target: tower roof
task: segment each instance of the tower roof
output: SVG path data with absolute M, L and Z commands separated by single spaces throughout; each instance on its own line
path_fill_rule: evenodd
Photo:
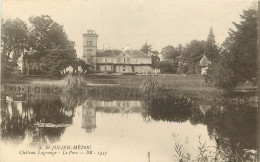
M 92 36 L 97 37 L 98 36 L 94 30 L 87 30 L 87 33 L 81 34 L 84 36 L 89 36 L 87 37 Z
M 199 66 L 209 66 L 207 65 L 211 64 L 211 62 L 205 55 L 204 53 L 204 55 L 200 61 Z

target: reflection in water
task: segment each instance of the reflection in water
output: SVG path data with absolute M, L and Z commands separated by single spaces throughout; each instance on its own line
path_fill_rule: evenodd
M 179 134 L 178 146 L 182 146 L 187 145 L 186 151 L 194 157 L 198 155 L 194 148 L 199 148 L 198 136 L 202 134 L 204 140 L 218 152 L 221 160 L 233 161 L 248 160 L 248 156 L 244 157 L 245 149 L 252 150 L 256 150 L 256 138 L 257 134 L 256 129 L 257 120 L 256 113 L 256 108 L 245 105 L 212 105 L 208 103 L 194 102 L 182 96 L 167 96 L 150 98 L 143 101 L 137 94 L 133 95 L 129 93 L 118 100 L 117 96 L 109 96 L 109 98 L 101 96 L 92 96 L 84 98 L 81 96 L 72 96 L 68 94 L 64 94 L 60 96 L 28 95 L 27 94 L 2 96 L 5 101 L 1 102 L 1 132 L 2 142 L 6 143 L 11 142 L 11 145 L 25 143 L 34 146 L 46 143 L 56 143 L 65 144 L 69 141 L 74 142 L 79 141 L 85 143 L 91 143 L 97 146 L 101 145 L 107 149 L 112 150 L 111 154 L 123 153 L 127 156 L 134 150 L 138 150 L 133 157 L 141 159 L 146 156 L 148 151 L 151 153 L 152 160 L 157 161 L 161 159 L 165 161 L 171 161 L 175 145 L 172 141 L 172 134 Z M 142 152 L 139 150 L 147 150 L 147 152 Z M 139 144 L 133 144 L 137 140 Z M 119 148 L 110 147 L 114 145 Z M 119 94 L 118 90 L 115 94 Z
M 205 116 L 206 112 L 210 109 L 211 109 L 211 105 L 202 104 L 201 103 L 199 107 L 204 116 Z
M 61 135 L 65 132 L 65 127 L 62 127 L 60 124 L 72 124 L 72 119 L 74 115 L 74 110 L 62 105 L 60 98 L 56 96 L 49 98 L 45 96 L 41 96 L 33 95 L 34 96 L 26 95 L 19 95 L 18 99 L 16 94 L 11 96 L 5 96 L 7 102 L 1 102 L 1 136 L 3 141 L 10 140 L 14 143 L 18 144 L 22 142 L 26 138 L 31 141 L 32 146 L 33 145 L 39 142 L 48 143 L 53 143 L 59 140 Z M 57 128 L 56 124 L 59 124 L 59 128 Z
M 97 100 L 89 98 L 89 99 L 85 101 L 82 105 L 82 128 L 86 129 L 86 132 L 91 133 L 96 127 L 96 111 L 100 112 L 111 113 L 117 113 L 126 114 L 135 112 L 139 112 L 143 110 L 142 107 L 141 101 L 133 100 L 120 100 L 122 101 L 117 100 L 109 101 L 101 100 Z
M 166 96 L 151 96 L 147 98 L 146 97 L 145 103 L 147 110 L 147 115 L 143 115 L 145 116 L 149 115 L 152 119 L 157 120 L 169 121 L 178 122 L 183 122 L 188 120 L 191 115 L 191 110 L 192 104 L 191 100 L 185 97 L 181 96 L 174 96 L 168 95 Z
M 257 123 L 256 108 L 244 105 L 230 105 L 226 106 L 222 106 L 213 108 L 207 112 L 205 117 L 204 122 L 207 126 L 210 137 L 215 139 L 218 145 L 218 149 L 225 153 L 229 161 L 234 161 L 244 157 L 243 156 L 245 151 L 244 149 L 252 149 L 256 150 L 257 146 L 256 140 L 257 138 Z
M 245 155 L 246 150 L 256 150 L 257 146 L 256 140 L 257 138 L 257 118 L 256 113 L 257 109 L 255 107 L 251 107 L 247 105 L 229 105 L 223 106 L 202 104 L 193 104 L 192 115 L 190 121 L 193 125 L 202 124 L 207 125 L 208 134 L 211 139 L 216 141 L 216 146 L 217 150 L 222 157 L 222 159 L 227 159 L 224 161 L 241 161 L 241 159 L 246 160 L 250 159 L 249 154 Z
M 95 130 L 96 126 L 96 108 L 91 105 L 91 103 L 86 101 L 87 102 L 83 103 L 82 108 L 82 128 L 85 128 L 86 130 L 86 132 L 91 133 L 94 128 Z

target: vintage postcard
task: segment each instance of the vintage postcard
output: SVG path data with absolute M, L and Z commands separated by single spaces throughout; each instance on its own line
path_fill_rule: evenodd
M 257 54 L 259 50 L 258 37 L 259 22 L 258 1 L 217 1 L 193 0 L 187 1 L 171 0 L 27 0 L 1 0 L 1 121 L 0 162 L 170 162 L 225 162 L 256 162 L 259 158 L 259 126 L 257 65 L 260 61 Z

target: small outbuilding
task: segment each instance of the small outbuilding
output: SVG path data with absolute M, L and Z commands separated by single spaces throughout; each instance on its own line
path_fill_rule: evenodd
M 203 75 L 207 74 L 207 71 L 210 65 L 211 65 L 211 61 L 207 58 L 205 54 L 204 55 L 200 61 L 199 65 L 201 68 L 201 74 Z

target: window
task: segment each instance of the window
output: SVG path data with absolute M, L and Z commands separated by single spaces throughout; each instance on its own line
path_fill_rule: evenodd
M 118 58 L 118 63 L 120 63 L 121 62 L 121 58 Z
M 93 41 L 87 41 L 87 46 L 92 46 Z
M 127 58 L 127 63 L 130 63 L 130 58 Z

